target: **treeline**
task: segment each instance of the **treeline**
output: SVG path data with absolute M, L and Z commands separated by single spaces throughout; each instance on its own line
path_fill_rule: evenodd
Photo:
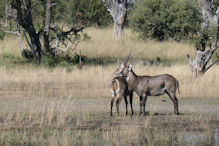
M 148 38 L 160 40 L 165 40 L 172 39 L 178 41 L 188 39 L 186 40 L 195 39 L 197 32 L 200 32 L 202 20 L 201 9 L 199 5 L 197 0 L 140 0 L 136 1 L 132 8 L 129 8 L 125 22 L 126 26 L 131 27 L 134 31 L 138 32 L 139 36 L 143 39 L 148 39 Z M 85 23 L 93 26 L 102 27 L 109 26 L 113 24 L 112 19 L 102 2 L 102 0 L 73 0 L 71 2 L 77 18 Z
M 93 26 L 98 27 L 107 27 L 113 25 L 113 19 L 103 4 L 102 0 L 26 0 L 1 0 L 0 11 L 0 37 L 2 40 L 7 32 L 11 32 L 24 39 L 29 46 L 31 53 L 27 52 L 25 48 L 21 48 L 23 56 L 33 58 L 39 62 L 43 56 L 49 55 L 50 56 L 57 57 L 57 50 L 61 50 L 68 53 L 69 48 L 70 49 L 74 50 L 79 42 L 89 38 L 87 34 L 83 30 L 87 27 Z M 142 39 L 156 39 L 160 41 L 171 39 L 178 41 L 195 39 L 197 35 L 201 30 L 202 19 L 201 10 L 197 0 L 135 0 L 134 4 L 129 8 L 125 20 L 126 26 L 137 32 Z M 207 29 L 206 33 L 210 33 Z
M 138 32 L 140 37 L 144 39 L 151 38 L 160 40 L 175 39 L 173 40 L 189 39 L 200 30 L 202 19 L 201 14 L 201 10 L 198 4 L 197 0 L 136 0 L 133 8 L 129 9 L 126 19 L 126 26 L 130 26 L 134 31 Z M 112 19 L 109 13 L 104 6 L 101 0 L 64 0 L 66 1 L 59 0 L 55 0 L 56 6 L 52 9 L 52 13 L 53 21 L 73 23 L 79 23 L 84 25 L 89 26 L 103 27 L 112 25 Z M 42 26 L 38 23 L 43 23 L 45 12 L 46 1 L 44 0 L 31 0 L 32 4 L 37 5 L 32 9 L 33 19 L 37 21 L 34 23 L 36 27 Z M 0 18 L 4 20 L 6 16 L 5 15 L 5 5 L 9 1 L 3 0 L 0 9 Z M 0 36 L 3 37 L 2 33 Z

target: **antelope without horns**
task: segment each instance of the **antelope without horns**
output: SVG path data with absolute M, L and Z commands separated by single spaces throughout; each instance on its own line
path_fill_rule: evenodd
M 119 68 L 113 73 L 124 77 L 125 79 L 129 90 L 132 91 L 136 92 L 139 96 L 140 98 L 140 115 L 142 112 L 142 107 L 143 109 L 144 114 L 146 114 L 145 109 L 147 98 L 149 96 L 156 96 L 163 95 L 166 93 L 174 103 L 174 113 L 178 115 L 179 114 L 178 107 L 178 101 L 176 95 L 176 90 L 178 89 L 179 92 L 179 84 L 178 80 L 174 77 L 168 74 L 164 74 L 155 76 L 149 76 L 143 75 L 145 76 L 140 76 L 136 75 L 132 69 L 132 65 L 130 63 L 128 66 L 127 61 L 129 60 L 126 60 L 126 62 L 121 64 Z
M 116 103 L 117 113 L 119 116 L 119 104 L 122 99 L 123 98 L 124 98 L 126 106 L 126 116 L 128 113 L 128 109 L 127 104 L 128 106 L 127 96 L 131 97 L 130 98 L 130 103 L 132 114 L 133 114 L 132 100 L 133 96 L 133 90 L 132 92 L 128 90 L 127 84 L 124 78 L 120 76 L 116 76 L 118 77 L 113 78 L 110 83 L 110 90 L 112 94 L 111 105 L 111 110 L 110 112 L 111 116 L 113 115 L 112 112 L 114 101 L 116 98 Z

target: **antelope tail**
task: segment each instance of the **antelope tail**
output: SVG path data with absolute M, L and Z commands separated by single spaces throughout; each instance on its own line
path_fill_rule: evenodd
M 180 93 L 179 85 L 179 81 L 177 79 L 176 81 L 176 86 L 178 90 L 178 93 Z
M 114 78 L 111 82 L 111 85 L 110 90 L 112 94 L 112 97 L 115 98 L 116 96 L 116 92 L 113 86 L 116 81 L 115 80 Z

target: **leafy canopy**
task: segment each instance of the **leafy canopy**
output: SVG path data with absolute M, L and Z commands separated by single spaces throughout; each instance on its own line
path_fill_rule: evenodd
M 138 32 L 140 37 L 144 39 L 152 38 L 153 39 L 161 40 L 173 39 L 178 41 L 184 39 L 188 39 L 193 38 L 195 33 L 200 30 L 200 25 L 202 21 L 200 9 L 196 0 L 142 0 L 137 2 L 135 7 L 130 18 L 131 27 L 137 32 Z

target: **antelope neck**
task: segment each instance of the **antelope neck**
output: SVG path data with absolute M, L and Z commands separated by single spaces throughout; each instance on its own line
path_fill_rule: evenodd
M 130 70 L 127 77 L 126 76 L 126 81 L 132 83 L 130 82 L 134 82 L 136 80 L 137 76 L 132 70 Z

